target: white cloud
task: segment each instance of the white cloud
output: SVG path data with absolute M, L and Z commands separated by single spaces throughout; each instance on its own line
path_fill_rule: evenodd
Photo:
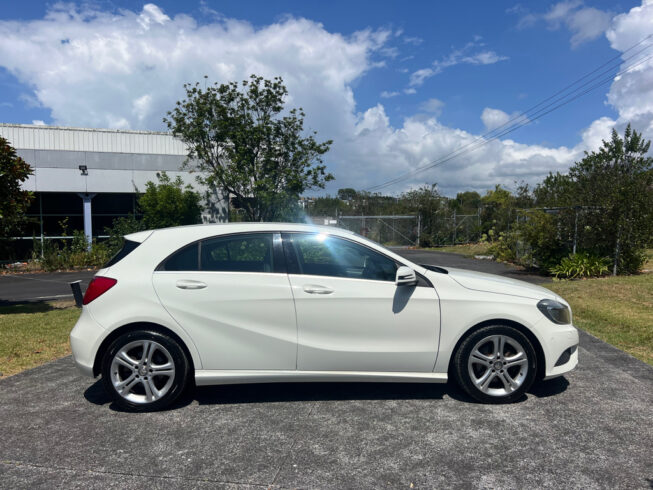
M 528 122 L 528 118 L 520 112 L 518 111 L 509 114 L 501 110 L 487 107 L 482 112 L 481 119 L 487 130 L 490 131 L 501 127 L 507 125 L 504 129 L 508 129 L 518 124 L 523 124 Z
M 427 113 L 433 113 L 436 117 L 440 115 L 445 104 L 440 100 L 436 98 L 432 98 L 420 104 L 420 110 Z
M 487 130 L 492 130 L 501 126 L 507 123 L 511 118 L 511 116 L 505 112 L 498 109 L 494 109 L 487 107 L 483 110 L 481 115 L 481 119 Z
M 436 119 L 443 105 L 431 100 L 419 107 L 420 113 L 405 118 L 400 125 L 392 125 L 381 103 L 369 108 L 358 108 L 354 88 L 359 80 L 378 65 L 376 60 L 393 34 L 387 30 L 365 30 L 348 36 L 327 31 L 320 23 L 292 18 L 258 28 L 242 21 L 216 16 L 200 24 L 185 14 L 171 18 L 153 4 L 139 12 L 123 10 L 113 13 L 59 6 L 50 10 L 44 19 L 28 21 L 0 21 L 0 64 L 34 92 L 22 98 L 50 110 L 54 124 L 81 126 L 162 130 L 161 118 L 183 95 L 182 83 L 198 81 L 208 74 L 210 83 L 246 79 L 252 72 L 270 78 L 281 74 L 289 90 L 289 105 L 303 107 L 307 113 L 306 128 L 318 131 L 319 138 L 335 140 L 325 160 L 337 179 L 329 188 L 331 192 L 340 187 L 367 188 L 442 157 L 477 140 L 478 135 L 446 126 Z M 437 182 L 441 190 L 449 195 L 471 188 L 482 191 L 498 183 L 510 185 L 515 179 L 537 182 L 551 170 L 564 170 L 587 149 L 596 147 L 613 127 L 621 128 L 629 118 L 637 122 L 637 129 L 647 128 L 652 137 L 653 99 L 650 62 L 641 70 L 626 74 L 614 82 L 607 99 L 620 114 L 617 121 L 602 117 L 586 128 L 576 146 L 553 148 L 540 145 L 526 145 L 510 140 L 495 140 L 440 167 L 422 173 L 384 191 L 400 191 L 413 186 Z M 616 18 L 607 35 L 614 49 L 622 51 L 653 30 L 653 7 L 649 4 Z M 433 71 L 457 63 L 487 63 L 503 58 L 489 55 L 478 40 L 475 45 L 443 58 L 427 69 Z M 415 94 L 414 86 L 403 90 L 404 94 Z
M 382 93 L 381 91 L 380 97 L 385 98 L 391 98 L 400 95 L 400 92 L 396 91 L 391 91 L 393 92 L 387 91 L 383 91 Z
M 636 64 L 632 69 L 616 78 L 612 84 L 608 96 L 608 101 L 618 113 L 618 117 L 615 123 L 618 127 L 622 127 L 630 121 L 636 129 L 644 132 L 649 139 L 653 138 L 653 79 L 651 75 L 653 71 L 653 59 L 649 58 L 644 61 L 646 55 L 650 54 L 650 49 L 628 63 Z M 615 17 L 606 35 L 613 49 L 623 52 L 653 33 L 653 0 L 644 0 L 641 6 L 633 8 L 628 12 Z M 649 37 L 639 48 L 653 45 L 653 38 Z
M 542 14 L 529 13 L 523 8 L 510 12 L 523 14 L 518 22 L 517 27 L 523 29 L 535 25 L 540 19 L 545 21 L 550 29 L 559 29 L 564 26 L 572 33 L 570 42 L 573 49 L 584 43 L 594 40 L 602 36 L 610 25 L 613 13 L 586 6 L 581 0 L 567 0 L 555 4 L 546 12 Z
M 32 123 L 34 125 L 41 126 L 45 125 L 45 122 L 42 120 L 33 120 Z
M 492 64 L 509 59 L 505 56 L 502 56 L 491 50 L 484 49 L 485 44 L 481 42 L 480 36 L 475 36 L 474 41 L 468 43 L 462 48 L 452 50 L 452 52 L 445 57 L 432 63 L 431 67 L 423 68 L 412 73 L 409 82 L 411 86 L 419 86 L 423 84 L 425 80 L 442 72 L 445 68 L 461 64 L 484 65 Z
M 418 37 L 404 37 L 404 40 L 403 38 L 404 43 L 414 45 L 412 46 L 417 46 L 423 43 L 423 39 Z

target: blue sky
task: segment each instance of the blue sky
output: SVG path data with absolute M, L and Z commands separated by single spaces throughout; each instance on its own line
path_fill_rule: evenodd
M 528 108 L 623 51 L 629 41 L 653 32 L 652 10 L 639 2 L 462 2 L 281 1 L 269 2 L 215 1 L 191 2 L 159 1 L 150 9 L 142 2 L 113 0 L 64 7 L 51 3 L 28 1 L 6 3 L 2 12 L 0 31 L 23 52 L 21 61 L 8 45 L 0 49 L 0 122 L 100 126 L 160 130 L 163 113 L 179 98 L 180 92 L 157 93 L 152 87 L 168 77 L 192 82 L 203 69 L 220 82 L 258 67 L 264 74 L 285 74 L 294 101 L 308 109 L 310 126 L 337 141 L 329 164 L 336 174 L 335 188 L 346 186 L 362 187 L 433 160 L 484 132 L 489 122 Z M 609 129 L 624 123 L 626 96 L 619 92 L 607 102 L 612 87 L 609 83 L 567 106 L 510 135 L 520 148 L 507 145 L 473 158 L 480 161 L 454 163 L 458 171 L 428 173 L 391 191 L 396 192 L 425 183 L 438 182 L 448 194 L 467 186 L 481 190 L 502 182 L 509 186 L 516 180 L 538 181 L 549 170 L 563 170 Z M 117 62 L 103 43 L 96 54 L 80 50 L 52 67 L 32 53 L 42 50 L 61 54 L 62 44 L 116 34 L 160 47 L 183 30 L 195 32 L 196 50 L 202 50 L 202 25 L 215 37 L 213 56 L 196 60 L 198 64 L 154 62 L 150 80 L 134 74 L 133 59 Z M 90 61 L 107 55 L 117 67 L 110 85 L 105 64 L 80 78 Z M 104 104 L 101 96 L 133 97 L 132 105 L 120 111 Z M 315 60 L 308 55 L 299 60 L 289 59 L 295 46 L 308 47 L 315 38 Z M 229 38 L 260 44 L 241 55 L 248 62 L 238 65 L 238 51 Z M 353 125 L 347 134 L 338 134 L 339 117 Z M 67 76 L 48 75 L 69 63 Z M 179 15 L 193 18 L 195 26 L 185 25 Z M 650 93 L 637 90 L 635 94 L 650 102 Z M 650 79 L 650 70 L 637 78 Z M 221 61 L 228 51 L 230 61 Z M 138 111 L 146 105 L 147 115 Z

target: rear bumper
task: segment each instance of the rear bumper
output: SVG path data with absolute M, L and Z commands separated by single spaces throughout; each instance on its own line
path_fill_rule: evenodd
M 87 308 L 83 308 L 80 316 L 70 335 L 70 343 L 74 361 L 80 372 L 86 376 L 95 377 L 93 371 L 96 354 L 102 340 L 106 333 L 105 329 L 98 324 L 93 318 Z
M 547 345 L 548 352 L 546 366 L 546 370 L 544 379 L 550 379 L 564 374 L 574 369 L 578 363 L 578 353 L 579 335 L 577 330 L 574 326 L 570 325 L 562 328 L 558 327 L 548 340 Z M 571 354 L 567 349 L 571 349 Z

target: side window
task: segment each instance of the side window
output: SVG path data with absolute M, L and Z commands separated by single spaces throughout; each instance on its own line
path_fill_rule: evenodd
M 169 271 L 198 271 L 198 258 L 199 256 L 198 243 L 196 242 L 181 249 L 176 252 L 167 259 L 160 268 L 160 270 Z
M 386 281 L 395 281 L 396 265 L 394 261 L 368 248 L 344 239 L 322 234 L 292 234 L 292 242 L 296 251 L 300 274 L 317 275 Z
M 255 234 L 246 234 L 234 235 L 203 240 L 201 244 L 200 270 L 207 271 L 259 272 L 274 272 L 273 241 L 272 233 L 257 233 Z

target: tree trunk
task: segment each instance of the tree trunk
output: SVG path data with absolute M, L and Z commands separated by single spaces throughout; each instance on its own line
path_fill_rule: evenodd
M 618 264 L 620 249 L 621 227 L 620 225 L 619 230 L 617 236 L 615 250 L 613 269 L 613 276 L 616 276 L 618 271 Z

